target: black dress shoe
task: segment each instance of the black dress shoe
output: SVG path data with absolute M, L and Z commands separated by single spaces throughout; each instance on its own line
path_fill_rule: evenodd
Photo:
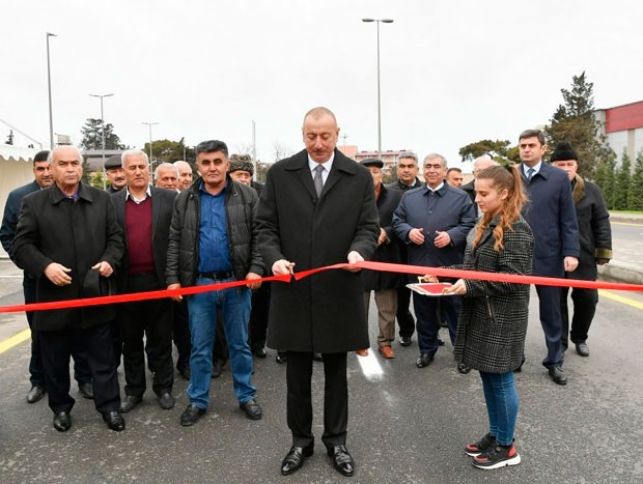
M 345 446 L 346 445 L 339 445 L 329 448 L 327 452 L 333 461 L 334 467 L 338 471 L 343 475 L 349 477 L 353 475 L 354 471 L 354 463 L 352 457 Z
M 313 442 L 307 446 L 302 448 L 302 447 L 293 446 L 282 461 L 281 470 L 281 474 L 285 476 L 293 473 L 302 467 L 305 459 L 313 455 L 314 446 Z
M 459 373 L 464 374 L 468 374 L 471 370 L 472 369 L 465 364 L 463 363 L 458 363 L 457 368 Z
M 185 368 L 177 368 L 179 374 L 184 380 L 189 381 L 190 379 L 191 374 L 190 369 L 189 367 Z
M 442 338 L 437 338 L 437 342 L 438 346 L 444 346 L 445 344 L 444 340 L 440 339 Z
M 250 420 L 260 420 L 262 417 L 262 410 L 260 406 L 255 399 L 251 399 L 246 402 L 240 403 L 240 407 L 246 415 Z
M 549 375 L 556 384 L 561 385 L 567 385 L 567 376 L 564 370 L 559 366 L 554 366 L 547 369 L 548 370 Z
M 120 408 L 120 413 L 127 413 L 133 409 L 142 401 L 142 397 L 138 396 L 130 395 L 126 395 L 121 403 Z
M 404 337 L 400 336 L 399 342 L 401 346 L 407 347 L 411 345 L 412 343 L 412 338 L 410 337 Z
M 275 358 L 275 360 L 278 364 L 282 364 L 286 362 L 287 360 L 287 353 L 285 352 L 278 352 Z
M 82 397 L 88 399 L 94 399 L 94 395 L 93 386 L 91 382 L 88 382 L 84 383 L 79 383 L 78 386 L 79 392 Z
M 35 403 L 42 399 L 46 393 L 46 389 L 44 386 L 34 385 L 30 390 L 27 395 L 26 399 L 28 403 Z
M 56 430 L 60 432 L 64 432 L 70 429 L 71 425 L 71 417 L 69 413 L 70 412 L 62 411 L 55 414 L 53 421 L 53 425 Z
M 206 413 L 206 409 L 202 409 L 191 403 L 187 407 L 180 417 L 180 422 L 182 426 L 192 426 Z
M 102 413 L 103 419 L 106 422 L 109 429 L 117 432 L 125 430 L 125 421 L 120 412 L 116 411 L 111 411 Z
M 576 343 L 576 351 L 579 355 L 584 357 L 588 357 L 590 354 L 589 348 L 586 342 Z
M 213 363 L 211 376 L 214 380 L 214 378 L 219 378 L 223 372 L 223 368 L 225 364 L 225 361 L 220 359 L 216 359 Z
M 173 396 L 168 392 L 163 392 L 161 395 L 157 396 L 157 400 L 159 404 L 162 409 L 167 410 L 172 409 L 175 405 L 175 400 Z
M 419 368 L 423 368 L 427 366 L 433 361 L 434 357 L 432 354 L 424 353 L 422 353 L 418 359 L 416 361 L 416 366 Z
M 323 361 L 323 357 L 321 353 L 319 353 L 315 352 L 314 354 L 313 352 L 313 360 L 316 361 Z
M 254 356 L 255 356 L 259 358 L 265 358 L 267 357 L 267 353 L 265 347 L 261 347 L 259 348 L 255 348 L 253 351 Z

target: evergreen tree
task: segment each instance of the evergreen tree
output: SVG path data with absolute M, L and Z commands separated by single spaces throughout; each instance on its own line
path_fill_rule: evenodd
M 92 149 L 97 150 L 102 150 L 102 124 L 100 119 L 92 118 L 88 118 L 81 130 L 82 136 L 81 147 L 86 150 Z M 113 131 L 113 125 L 109 123 L 104 124 L 105 134 L 105 150 L 122 150 L 127 148 L 125 145 L 121 144 L 120 139 Z
M 568 141 L 578 154 L 579 173 L 584 176 L 593 179 L 600 162 L 614 155 L 607 142 L 600 123 L 594 115 L 593 84 L 587 81 L 585 71 L 578 76 L 573 76 L 571 90 L 561 89 L 564 103 L 559 105 L 545 130 L 548 145 L 553 149 L 559 141 Z
M 643 210 L 643 150 L 638 155 L 636 161 L 633 174 L 630 180 L 628 195 L 628 209 L 640 211 Z
M 600 161 L 595 173 L 595 181 L 601 190 L 605 198 L 605 201 L 608 209 L 614 209 L 615 197 L 615 159 L 611 156 L 609 159 Z
M 629 156 L 624 151 L 622 158 L 621 163 L 616 173 L 614 188 L 614 210 L 628 210 L 628 195 L 631 177 L 631 162 Z

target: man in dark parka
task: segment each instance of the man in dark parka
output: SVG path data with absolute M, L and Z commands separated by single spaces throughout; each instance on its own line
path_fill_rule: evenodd
M 269 170 L 258 213 L 259 245 L 266 266 L 276 275 L 339 263 L 355 263 L 371 256 L 375 249 L 379 230 L 372 178 L 368 171 L 335 149 L 339 130 L 333 113 L 325 107 L 311 109 L 305 116 L 302 131 L 306 149 L 291 157 L 278 162 Z M 274 284 L 272 290 L 267 345 L 280 351 L 287 351 L 287 417 L 294 443 L 282 464 L 281 473 L 286 475 L 296 471 L 313 452 L 311 385 L 313 352 L 323 353 L 325 378 L 324 431 L 322 439 L 337 470 L 344 475 L 353 475 L 353 460 L 345 446 L 348 415 L 348 398 L 346 368 L 347 352 L 368 347 L 368 332 L 360 274 L 347 270 L 332 270 L 295 282 Z

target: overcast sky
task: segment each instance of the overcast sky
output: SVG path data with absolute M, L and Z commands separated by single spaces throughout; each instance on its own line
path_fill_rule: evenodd
M 58 34 L 50 40 L 51 55 L 54 132 L 71 135 L 73 144 L 81 141 L 80 129 L 87 117 L 100 118 L 99 101 L 88 94 L 115 93 L 104 101 L 104 115 L 125 144 L 140 147 L 149 139 L 144 121 L 159 122 L 153 129 L 153 139 L 185 139 L 188 146 L 213 137 L 227 142 L 232 153 L 246 150 L 252 143 L 252 120 L 256 122 L 257 155 L 262 161 L 273 161 L 276 143 L 294 152 L 303 148 L 300 131 L 303 114 L 311 107 L 324 104 L 335 112 L 347 143 L 369 151 L 377 148 L 376 26 L 360 22 L 363 17 L 392 18 L 395 23 L 381 25 L 382 149 L 412 149 L 422 157 L 429 152 L 442 152 L 452 166 L 457 164 L 459 147 L 484 138 L 515 140 L 521 130 L 546 123 L 561 100 L 560 88 L 569 87 L 572 76 L 585 71 L 594 85 L 596 107 L 607 107 L 643 100 L 643 1 L 543 0 L 537 2 L 517 0 L 300 1 L 198 0 L 170 1 L 4 0 L 0 36 L 0 117 L 48 146 L 48 122 L 45 32 Z M 0 142 L 4 142 L 10 129 L 0 123 Z M 16 134 L 17 145 L 28 141 Z

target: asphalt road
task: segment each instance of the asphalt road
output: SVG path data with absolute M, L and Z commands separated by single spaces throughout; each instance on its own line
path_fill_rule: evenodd
M 614 240 L 618 240 L 619 243 L 634 243 L 638 242 L 640 244 L 643 239 L 643 224 L 638 224 L 612 221 L 611 223 L 613 238 Z
M 449 344 L 438 352 L 435 362 L 425 369 L 416 369 L 417 344 L 405 349 L 394 343 L 397 359 L 385 362 L 372 352 L 367 361 L 349 354 L 350 417 L 348 446 L 356 461 L 356 475 L 345 480 L 333 469 L 319 439 L 315 454 L 297 474 L 284 478 L 279 473 L 279 464 L 290 443 L 285 414 L 285 367 L 275 363 L 273 352 L 267 359 L 256 361 L 255 381 L 265 417 L 260 422 L 251 422 L 242 415 L 233 396 L 230 370 L 212 384 L 213 403 L 207 415 L 191 429 L 179 426 L 179 417 L 187 402 L 184 392 L 187 383 L 177 377 L 174 393 L 179 402 L 174 410 L 161 411 L 149 389 L 142 404 L 126 416 L 127 430 L 118 434 L 108 430 L 90 402 L 79 397 L 74 383 L 71 394 L 78 399 L 72 413 L 73 428 L 63 435 L 54 430 L 46 400 L 33 405 L 25 404 L 29 347 L 26 342 L 0 354 L 0 483 L 200 482 L 235 483 L 328 483 L 346 480 L 356 483 L 643 483 L 643 458 L 639 446 L 643 439 L 643 356 L 643 294 L 603 294 L 589 340 L 592 355 L 587 359 L 568 351 L 565 366 L 569 373 L 569 385 L 560 388 L 548 379 L 540 361 L 544 355 L 544 339 L 537 319 L 536 300 L 533 296 L 524 371 L 516 377 L 522 404 L 516 432 L 516 444 L 523 460 L 522 465 L 497 471 L 483 471 L 473 468 L 462 450 L 465 443 L 486 433 L 486 414 L 478 375 L 459 375 L 454 368 Z M 315 435 L 321 437 L 323 374 L 321 364 L 314 364 Z M 10 327 L 17 330 L 25 328 L 24 314 L 0 315 L 0 342 Z M 19 293 L 5 291 L 0 305 L 19 302 Z M 370 313 L 372 342 L 376 335 L 375 312 Z M 17 291 L 19 280 L 12 279 Z

